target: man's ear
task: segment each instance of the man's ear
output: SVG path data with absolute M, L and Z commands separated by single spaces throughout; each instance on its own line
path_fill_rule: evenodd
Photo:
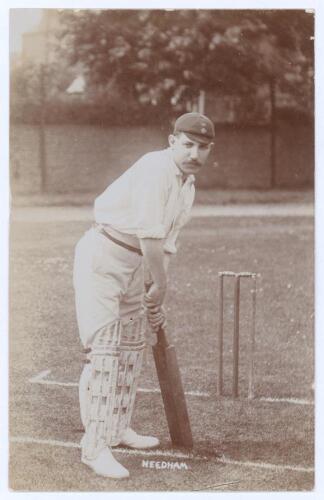
M 175 139 L 175 136 L 172 134 L 171 133 L 168 137 L 168 141 L 170 146 L 172 147 L 174 145 L 176 137 Z

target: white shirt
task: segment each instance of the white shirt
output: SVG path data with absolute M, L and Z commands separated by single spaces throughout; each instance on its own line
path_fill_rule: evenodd
M 182 173 L 173 160 L 169 147 L 161 151 L 151 152 L 143 156 L 116 180 L 95 200 L 94 213 L 96 222 L 110 226 L 119 232 L 137 236 L 137 238 L 156 238 L 165 240 L 164 247 L 165 252 L 173 253 L 177 251 L 175 244 L 179 231 L 189 219 L 195 193 L 194 176 L 189 174 L 184 183 Z

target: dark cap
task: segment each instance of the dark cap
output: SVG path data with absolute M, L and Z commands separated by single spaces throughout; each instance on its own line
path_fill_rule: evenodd
M 211 120 L 207 117 L 199 113 L 195 112 L 191 112 L 182 115 L 176 120 L 174 128 L 174 134 L 182 132 L 186 134 L 190 139 L 200 142 L 207 143 L 211 142 L 215 138 L 215 133 L 214 126 Z

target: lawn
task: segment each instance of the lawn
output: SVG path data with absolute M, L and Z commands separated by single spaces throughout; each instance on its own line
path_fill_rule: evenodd
M 310 491 L 314 485 L 313 468 L 314 441 L 313 370 L 314 343 L 313 328 L 313 222 L 311 218 L 194 218 L 183 232 L 178 255 L 171 264 L 169 289 L 166 304 L 169 326 L 168 332 L 176 348 L 185 387 L 195 446 L 192 454 L 187 456 L 185 450 L 172 450 L 160 393 L 139 392 L 132 424 L 136 430 L 157 435 L 162 444 L 154 456 L 125 453 L 121 448 L 115 455 L 130 470 L 131 478 L 120 482 L 97 477 L 80 462 L 79 441 L 82 435 L 78 407 L 77 384 L 82 365 L 81 345 L 78 339 L 73 300 L 72 271 L 74 245 L 89 223 L 81 222 L 13 222 L 11 227 L 10 310 L 10 487 L 15 490 L 34 491 L 176 491 L 192 490 L 243 491 Z M 226 294 L 225 395 L 217 398 L 217 273 L 221 270 L 257 272 L 257 299 L 255 400 L 246 399 L 247 388 L 249 292 L 247 284 L 242 289 L 242 311 L 240 385 L 240 396 L 236 401 L 231 398 L 232 292 L 230 281 Z M 148 347 L 140 385 L 142 389 L 156 389 L 158 384 L 151 352 Z M 187 470 L 163 470 L 143 467 L 142 460 L 169 460 L 186 462 Z M 44 371 L 42 383 L 31 383 L 30 379 Z

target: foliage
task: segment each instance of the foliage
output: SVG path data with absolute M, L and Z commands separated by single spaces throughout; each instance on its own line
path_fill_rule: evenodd
M 305 114 L 311 114 L 313 109 L 313 15 L 301 10 L 110 10 L 89 9 L 81 10 L 63 9 L 58 12 L 60 30 L 56 34 L 57 46 L 50 63 L 42 65 L 26 62 L 11 68 L 11 116 L 14 121 L 37 123 L 42 115 L 46 122 L 121 124 L 141 124 L 165 122 L 178 113 L 191 108 L 201 90 L 218 97 L 229 96 L 235 106 L 236 120 L 256 122 L 268 115 L 269 84 L 275 82 L 279 105 L 296 109 Z M 86 79 L 86 90 L 83 94 L 69 96 L 65 91 L 80 70 Z
M 280 91 L 286 94 L 294 104 L 312 110 L 313 28 L 313 15 L 300 10 L 278 10 L 272 11 L 250 10 L 78 10 L 62 10 L 61 21 L 65 28 L 61 33 L 72 64 L 82 61 L 90 86 L 109 85 L 114 82 L 127 99 L 134 99 L 143 104 L 176 111 L 185 108 L 186 103 L 196 97 L 201 89 L 223 95 L 255 96 L 256 90 L 274 78 Z
M 38 63 L 28 60 L 15 65 L 11 68 L 10 83 L 10 109 L 11 119 L 16 122 L 29 123 L 39 123 L 42 115 L 46 122 L 51 122 L 59 120 L 59 116 L 66 104 L 62 98 L 65 90 L 73 75 L 73 74 L 64 61 L 58 59 L 49 63 L 43 64 Z

